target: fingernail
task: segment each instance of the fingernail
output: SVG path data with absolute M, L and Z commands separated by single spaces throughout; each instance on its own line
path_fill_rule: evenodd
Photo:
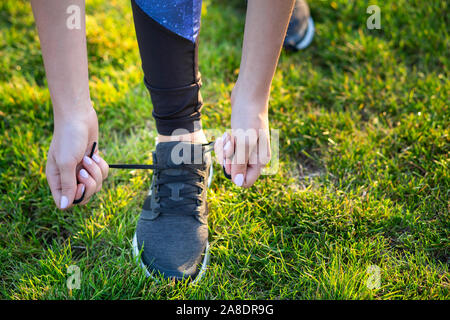
M 81 189 L 81 193 L 83 194 L 85 190 L 85 186 L 86 185 L 82 184 Z
M 92 156 L 92 158 L 96 163 L 100 163 L 100 157 L 95 154 Z
M 88 157 L 86 156 L 85 155 L 83 159 L 84 161 L 87 165 L 91 165 L 92 164 L 92 160 Z
M 80 175 L 84 178 L 88 178 L 89 177 L 88 173 L 85 169 L 81 169 L 80 171 Z
M 61 208 L 64 209 L 67 207 L 68 203 L 68 198 L 65 196 L 61 196 L 60 205 Z
M 224 148 L 225 152 L 226 151 L 230 148 L 230 144 L 231 144 L 229 140 L 225 145 Z
M 227 137 L 227 132 L 225 132 L 222 137 L 222 138 L 224 141 Z
M 240 187 L 242 186 L 244 181 L 244 177 L 243 174 L 237 174 L 235 177 L 234 181 L 236 185 Z

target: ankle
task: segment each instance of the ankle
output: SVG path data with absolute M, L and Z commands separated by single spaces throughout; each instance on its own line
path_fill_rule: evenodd
M 203 130 L 199 130 L 191 133 L 186 134 L 169 136 L 163 135 L 158 134 L 157 141 L 160 142 L 180 141 L 196 143 L 206 143 L 208 142 Z

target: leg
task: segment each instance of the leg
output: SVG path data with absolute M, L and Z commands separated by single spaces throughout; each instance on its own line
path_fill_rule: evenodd
M 201 128 L 201 118 L 202 98 L 200 93 L 201 81 L 200 74 L 198 70 L 198 35 L 200 27 L 201 0 L 132 0 L 133 13 L 136 32 L 144 74 L 144 81 L 150 93 L 153 105 L 153 115 L 155 119 L 160 141 L 163 141 L 177 129 L 181 129 L 193 136 L 203 135 Z
M 201 144 L 207 141 L 201 129 L 201 115 L 202 99 L 200 93 L 201 80 L 198 70 L 197 55 L 201 0 L 132 0 L 135 27 L 141 56 L 145 83 L 151 95 L 154 109 L 153 113 L 159 135 L 156 149 L 153 153 L 154 171 L 151 188 L 143 206 L 133 242 L 133 249 L 136 256 L 140 254 L 142 265 L 147 275 L 162 275 L 167 278 L 182 280 L 187 279 L 198 281 L 204 273 L 209 256 L 206 191 L 210 174 L 211 160 L 207 147 Z M 180 135 L 174 131 L 182 129 L 186 134 Z

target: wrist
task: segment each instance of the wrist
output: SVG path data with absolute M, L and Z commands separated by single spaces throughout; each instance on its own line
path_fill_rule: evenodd
M 231 102 L 232 110 L 239 109 L 239 113 L 246 113 L 256 115 L 256 114 L 265 115 L 268 113 L 268 107 L 269 93 L 265 91 L 256 91 L 248 90 L 247 91 L 248 87 L 242 86 L 238 82 L 232 90 L 231 97 Z
M 269 74 L 266 72 L 261 72 L 259 69 L 252 65 L 246 64 L 241 63 L 241 67 L 236 84 L 238 88 L 242 88 L 247 94 L 256 97 L 254 98 L 269 96 L 273 75 Z
M 242 72 L 238 78 L 234 87 L 231 94 L 231 99 L 232 107 L 236 102 L 240 101 L 239 104 L 246 103 L 252 105 L 252 108 L 258 108 L 252 111 L 267 112 L 268 102 L 270 94 L 270 84 L 268 85 L 262 83 L 253 78 L 249 78 L 242 75 Z
M 55 123 L 60 122 L 73 121 L 86 119 L 90 117 L 95 111 L 90 100 L 76 103 L 67 103 L 59 105 L 54 105 L 53 107 L 54 119 Z

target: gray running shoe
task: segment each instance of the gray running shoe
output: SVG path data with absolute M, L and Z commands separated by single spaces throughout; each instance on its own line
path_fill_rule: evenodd
M 313 39 L 315 31 L 314 22 L 310 15 L 310 11 L 307 2 L 304 0 L 297 0 L 295 3 L 292 15 L 289 24 L 285 39 L 283 45 L 285 49 L 290 50 L 296 51 L 304 49 L 309 46 Z
M 160 274 L 166 278 L 178 280 L 188 279 L 194 282 L 198 281 L 204 274 L 209 258 L 208 229 L 207 220 L 208 214 L 207 191 L 212 175 L 211 155 L 208 151 L 209 144 L 193 144 L 185 142 L 167 142 L 157 144 L 156 150 L 153 154 L 153 165 L 154 173 L 150 191 L 145 201 L 137 226 L 133 242 L 133 251 L 136 258 L 142 250 L 141 265 L 146 272 L 147 276 Z

